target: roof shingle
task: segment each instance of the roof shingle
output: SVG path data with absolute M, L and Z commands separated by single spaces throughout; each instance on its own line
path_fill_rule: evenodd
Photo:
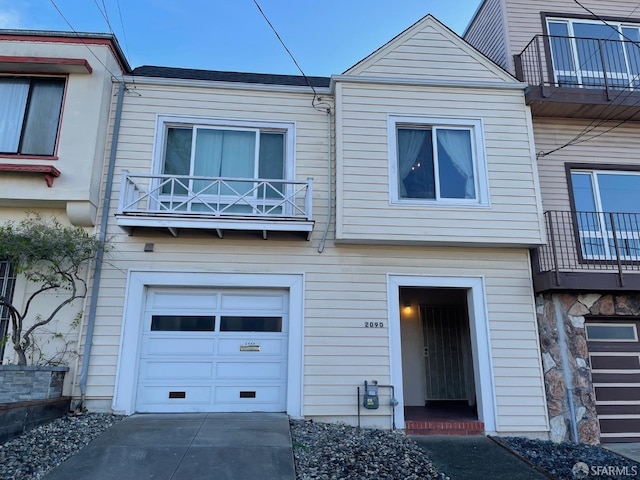
M 330 77 L 319 77 L 311 76 L 305 77 L 301 76 L 273 74 L 251 73 L 220 71 L 191 69 L 143 65 L 132 70 L 131 74 L 136 76 L 196 80 L 245 83 L 273 85 L 296 86 L 307 86 L 310 84 L 314 87 L 329 87 L 330 83 Z

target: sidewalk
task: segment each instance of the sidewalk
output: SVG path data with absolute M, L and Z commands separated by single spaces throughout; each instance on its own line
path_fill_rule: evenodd
M 480 479 L 503 480 L 547 480 L 548 478 L 485 436 L 412 436 L 411 438 L 426 452 L 436 468 L 456 480 L 476 480 Z

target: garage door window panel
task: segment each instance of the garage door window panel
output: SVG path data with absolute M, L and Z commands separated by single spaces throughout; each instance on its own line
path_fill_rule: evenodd
M 222 316 L 220 324 L 220 332 L 282 332 L 282 317 L 268 317 L 246 316 Z
M 215 316 L 188 316 L 166 315 L 153 315 L 151 323 L 151 331 L 195 332 L 200 331 L 207 332 L 211 332 L 215 331 Z
M 627 325 L 623 324 L 588 324 L 586 327 L 587 339 L 590 341 L 619 342 L 636 342 L 638 339 L 637 332 L 635 324 L 631 324 Z

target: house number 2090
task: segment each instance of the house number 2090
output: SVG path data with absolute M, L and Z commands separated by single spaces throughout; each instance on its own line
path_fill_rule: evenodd
M 384 328 L 384 323 L 382 322 L 364 322 L 364 326 L 367 328 Z

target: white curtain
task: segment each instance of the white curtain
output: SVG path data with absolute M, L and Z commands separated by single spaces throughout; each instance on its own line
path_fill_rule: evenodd
M 218 130 L 210 129 L 197 129 L 194 169 L 194 176 L 244 178 L 255 178 L 255 163 L 256 133 L 249 131 Z M 246 182 L 228 182 L 230 187 L 241 194 L 252 188 L 252 183 Z M 196 181 L 193 188 L 197 191 L 204 187 L 206 182 Z M 221 188 L 220 193 L 224 195 L 234 194 L 229 188 Z M 214 194 L 218 192 L 208 191 L 205 193 Z
M 437 138 L 438 146 L 443 148 L 451 160 L 456 169 L 466 181 L 465 188 L 465 198 L 470 199 L 475 198 L 475 183 L 473 169 L 473 161 L 471 144 L 470 131 L 466 130 L 455 130 L 437 129 Z M 440 178 L 441 184 L 444 179 Z
M 400 198 L 407 198 L 407 192 L 403 181 L 408 176 L 417 160 L 423 144 L 429 131 L 418 129 L 403 129 L 397 129 L 398 171 L 398 186 Z
M 29 88 L 29 79 L 3 79 L 0 83 L 0 105 L 2 111 L 0 115 L 0 152 L 7 153 L 17 153 L 26 105 Z

